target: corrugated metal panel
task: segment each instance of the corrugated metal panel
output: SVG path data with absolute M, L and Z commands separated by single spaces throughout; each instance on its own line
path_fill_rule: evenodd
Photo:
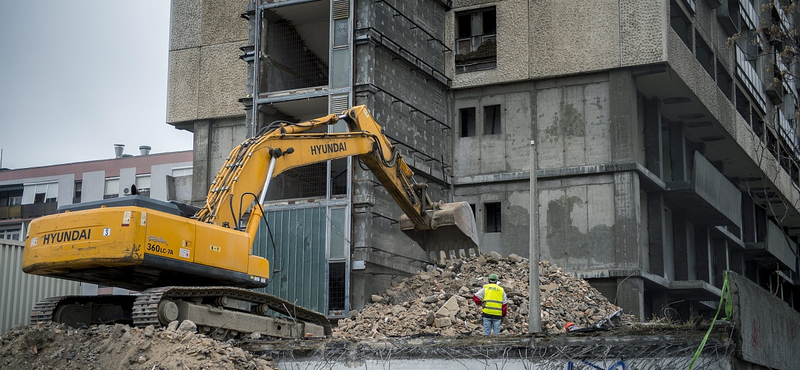
M 326 312 L 327 269 L 326 258 L 326 221 L 325 208 L 304 208 L 267 212 L 267 218 L 275 244 L 274 252 L 267 227 L 263 221 L 259 229 L 253 249 L 254 254 L 267 258 L 270 262 L 272 270 L 280 269 L 281 271 L 272 275 L 270 285 L 264 291 L 299 305 L 322 313 Z
M 21 269 L 22 257 L 24 245 L 20 242 L 0 239 L 0 284 L 0 324 L 0 333 L 4 333 L 14 326 L 20 324 L 29 324 L 30 311 L 37 302 L 45 297 L 80 294 L 80 283 L 71 281 L 26 274 Z

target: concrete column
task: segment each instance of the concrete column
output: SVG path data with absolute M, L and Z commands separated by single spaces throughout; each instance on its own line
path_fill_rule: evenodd
M 641 150 L 641 145 L 638 141 L 637 116 L 638 116 L 637 101 L 637 92 L 634 79 L 628 69 L 610 71 L 609 76 L 610 102 L 611 142 L 611 157 L 612 161 L 624 161 L 633 159 L 637 150 Z
M 662 194 L 658 193 L 650 193 L 648 197 L 648 222 L 649 238 L 650 272 L 663 277 L 665 272 L 664 261 L 664 233 L 666 229 L 665 224 L 664 199 Z
M 204 206 L 210 183 L 213 180 L 208 177 L 216 175 L 218 169 L 210 169 L 211 142 L 210 121 L 206 120 L 199 120 L 194 123 L 193 163 L 192 194 L 192 204 L 200 207 Z
M 645 122 L 645 146 L 646 168 L 660 178 L 663 178 L 663 170 L 662 133 L 661 110 L 660 98 L 648 98 L 645 102 L 644 110 Z
M 644 307 L 644 280 L 640 277 L 629 277 L 625 278 L 618 278 L 617 286 L 616 304 L 623 309 L 625 313 L 633 314 L 640 321 L 645 318 Z
M 639 231 L 641 218 L 639 215 L 639 189 L 638 176 L 633 172 L 619 172 L 614 174 L 615 197 L 614 201 L 615 213 L 614 241 L 615 249 L 615 261 L 617 266 L 621 267 L 640 268 L 642 265 L 640 259 L 642 255 L 639 250 Z

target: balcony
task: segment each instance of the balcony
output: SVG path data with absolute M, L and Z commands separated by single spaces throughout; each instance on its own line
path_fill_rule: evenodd
M 22 210 L 22 218 L 33 218 L 57 213 L 57 202 L 48 202 L 50 203 L 27 204 L 21 206 Z
M 770 265 L 775 266 L 776 263 L 780 263 L 783 267 L 795 272 L 797 272 L 796 263 L 798 248 L 796 243 L 788 239 L 778 226 L 771 219 L 767 224 L 765 241 L 761 242 L 746 243 L 746 252 L 748 259 L 756 261 L 763 265 Z
M 0 219 L 8 219 L 21 218 L 21 214 L 22 205 L 17 205 L 15 206 L 6 206 L 0 207 Z
M 675 181 L 667 183 L 668 190 L 667 197 L 680 207 L 692 210 L 686 214 L 687 220 L 696 225 L 730 225 L 741 227 L 742 223 L 742 215 L 741 192 L 700 153 L 695 152 L 692 179 L 688 181 Z

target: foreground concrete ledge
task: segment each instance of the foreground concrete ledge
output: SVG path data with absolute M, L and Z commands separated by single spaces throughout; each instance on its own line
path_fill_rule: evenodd
M 707 328 L 688 329 L 672 327 L 643 326 L 635 329 L 623 329 L 606 332 L 527 336 L 478 336 L 451 338 L 429 336 L 358 340 L 341 338 L 297 340 L 291 341 L 255 340 L 242 343 L 241 347 L 255 353 L 269 355 L 278 363 L 301 363 L 306 364 L 335 361 L 348 364 L 349 368 L 369 368 L 369 364 L 386 363 L 390 360 L 395 364 L 404 360 L 416 363 L 420 361 L 454 361 L 495 359 L 504 361 L 515 360 L 521 363 L 565 363 L 573 361 L 612 363 L 622 361 L 629 364 L 660 363 L 688 363 L 705 335 Z M 731 339 L 732 326 L 726 323 L 718 323 L 708 341 L 701 357 L 704 363 L 728 363 L 735 346 Z

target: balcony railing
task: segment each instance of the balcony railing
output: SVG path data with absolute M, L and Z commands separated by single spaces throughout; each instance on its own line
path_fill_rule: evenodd
M 21 213 L 22 205 L 17 205 L 15 206 L 8 206 L 0 207 L 0 219 L 6 219 L 21 218 L 22 211 Z
M 767 230 L 765 250 L 794 272 L 796 268 L 795 260 L 797 259 L 796 254 L 798 250 L 796 243 L 788 239 L 778 226 L 774 222 L 770 221 L 768 223 Z
M 22 218 L 30 218 L 39 217 L 47 215 L 54 214 L 57 212 L 57 202 L 52 202 L 48 203 L 26 204 L 21 206 L 22 208 Z
M 703 156 L 699 153 L 695 151 L 694 160 L 693 180 L 694 186 L 694 191 L 735 225 L 741 227 L 742 223 L 742 216 L 741 193 L 736 187 Z
M 749 64 L 747 56 L 738 45 L 735 47 L 736 53 L 737 71 L 737 75 L 745 84 L 750 93 L 757 101 L 762 111 L 766 111 L 766 94 L 763 87 L 764 86 L 762 81 L 755 69 Z
M 741 192 L 720 172 L 704 157 L 699 153 L 695 151 L 693 165 L 692 180 L 680 180 L 667 183 L 669 190 L 667 195 L 677 206 L 692 210 L 685 215 L 694 225 L 703 225 L 724 226 L 729 225 L 741 227 L 742 223 L 742 213 Z

